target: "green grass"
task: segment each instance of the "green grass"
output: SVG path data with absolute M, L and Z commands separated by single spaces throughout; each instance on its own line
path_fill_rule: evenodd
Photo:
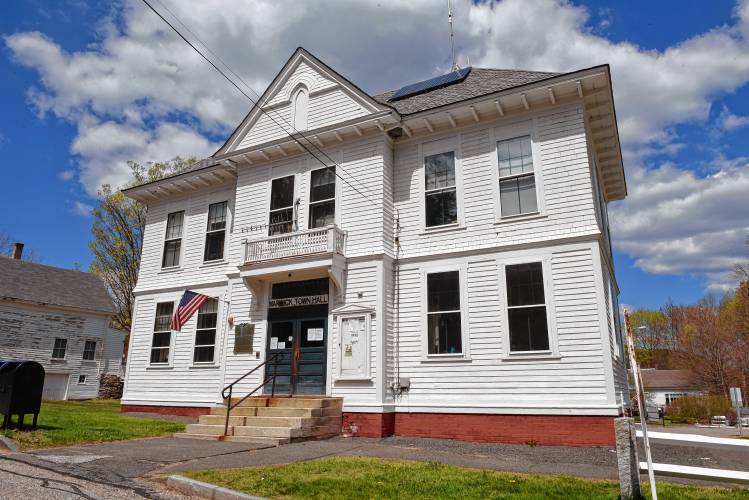
M 617 499 L 619 492 L 618 482 L 587 480 L 566 476 L 523 475 L 486 470 L 468 469 L 439 463 L 406 461 L 365 458 L 334 457 L 283 465 L 217 470 L 186 472 L 189 477 L 247 493 L 277 499 L 345 499 L 349 500 L 381 498 L 416 499 L 458 499 L 462 500 L 478 498 L 507 499 Z M 748 499 L 749 494 L 746 489 L 713 489 L 661 484 L 658 493 L 661 500 L 721 499 Z
M 128 417 L 120 413 L 120 402 L 112 400 L 93 400 L 89 401 L 43 401 L 36 431 L 27 430 L 19 431 L 12 428 L 3 433 L 17 442 L 22 449 L 40 448 L 76 444 L 113 441 L 166 435 L 184 430 L 184 423 Z M 32 417 L 27 415 L 24 424 L 30 427 Z

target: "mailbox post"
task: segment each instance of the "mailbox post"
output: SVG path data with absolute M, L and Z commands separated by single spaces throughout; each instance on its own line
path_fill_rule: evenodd
M 738 432 L 740 437 L 744 436 L 743 435 L 742 424 L 742 415 L 741 410 L 743 406 L 743 402 L 742 397 L 741 388 L 737 387 L 731 387 L 730 392 L 731 400 L 736 410 Z

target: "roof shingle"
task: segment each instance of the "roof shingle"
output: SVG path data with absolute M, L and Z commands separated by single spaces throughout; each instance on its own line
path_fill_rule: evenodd
M 105 313 L 115 313 L 115 307 L 102 280 L 92 274 L 78 271 L 48 266 L 10 258 L 2 256 L 0 260 L 0 299 L 8 299 L 61 307 L 69 307 Z

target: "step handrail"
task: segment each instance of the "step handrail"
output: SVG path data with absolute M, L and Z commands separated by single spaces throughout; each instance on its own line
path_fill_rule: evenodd
M 270 356 L 264 361 L 222 389 L 221 393 L 222 397 L 227 403 L 227 408 L 225 422 L 224 437 L 228 432 L 229 419 L 231 410 L 235 408 L 267 384 L 272 378 L 271 397 L 275 396 L 275 386 L 277 369 L 279 357 L 283 357 L 284 353 L 275 353 Z M 273 360 L 273 373 L 266 372 L 265 376 L 261 384 L 256 387 L 233 405 L 232 402 L 233 386 L 247 377 L 262 367 L 267 365 Z M 229 392 L 228 399 L 226 395 L 227 388 Z

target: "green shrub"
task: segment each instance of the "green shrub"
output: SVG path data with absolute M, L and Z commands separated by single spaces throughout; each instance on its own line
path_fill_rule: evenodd
M 688 422 L 698 422 L 709 423 L 712 416 L 718 415 L 725 416 L 731 407 L 730 401 L 726 398 L 722 396 L 712 395 L 697 395 L 695 396 L 684 396 L 673 401 L 671 405 L 667 407 L 666 413 L 674 423 L 679 421 Z

